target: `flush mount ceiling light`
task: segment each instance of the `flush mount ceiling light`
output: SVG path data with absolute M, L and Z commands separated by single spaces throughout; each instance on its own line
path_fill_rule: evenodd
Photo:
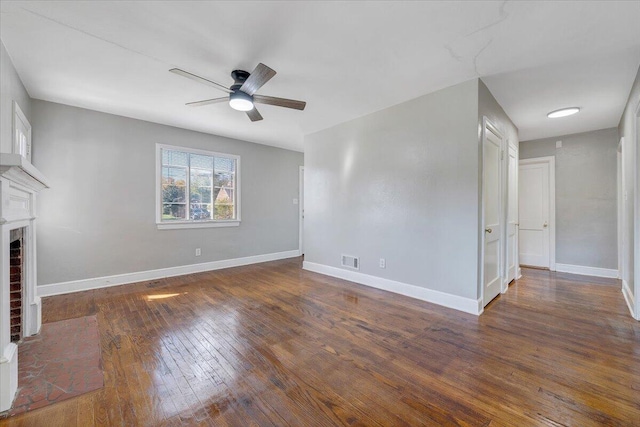
M 570 108 L 565 108 L 557 110 L 550 112 L 547 114 L 548 118 L 559 118 L 569 116 L 577 113 L 581 110 L 580 109 L 579 107 L 568 107 Z
M 230 94 L 229 101 L 229 105 L 234 109 L 240 111 L 249 111 L 254 108 L 253 101 L 253 97 L 250 95 L 245 93 L 240 90 L 237 90 Z

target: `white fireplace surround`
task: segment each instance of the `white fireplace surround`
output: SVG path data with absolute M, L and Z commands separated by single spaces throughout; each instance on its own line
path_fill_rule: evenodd
M 18 360 L 17 344 L 11 343 L 10 334 L 10 231 L 16 229 L 23 228 L 23 264 L 22 277 L 23 285 L 22 308 L 22 337 L 38 334 L 41 326 L 41 301 L 36 292 L 36 196 L 39 191 L 49 187 L 45 178 L 31 163 L 18 154 L 0 153 L 0 326 L 0 412 L 10 409 L 17 388 Z

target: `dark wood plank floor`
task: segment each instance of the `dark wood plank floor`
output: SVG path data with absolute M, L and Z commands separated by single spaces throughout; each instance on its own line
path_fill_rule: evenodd
M 105 389 L 1 422 L 8 426 L 191 426 L 329 426 L 336 425 L 383 426 L 418 425 L 507 426 L 640 426 L 640 323 L 630 317 L 617 281 L 530 270 L 479 317 L 301 270 L 299 258 L 48 298 L 44 302 L 44 322 L 94 314 L 98 316 L 105 375 Z

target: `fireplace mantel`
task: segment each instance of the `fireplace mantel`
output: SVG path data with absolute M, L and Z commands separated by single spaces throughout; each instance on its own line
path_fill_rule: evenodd
M 22 156 L 18 154 L 14 154 L 0 153 L 0 176 L 8 180 L 22 185 L 34 191 L 39 191 L 45 188 L 49 188 L 47 180 L 42 173 Z
M 16 342 L 12 342 L 10 323 L 11 309 L 20 308 L 22 317 L 20 326 L 21 330 L 18 336 L 25 337 L 38 334 L 41 324 L 41 301 L 36 292 L 37 275 L 36 254 L 36 200 L 38 191 L 50 187 L 43 174 L 24 158 L 17 154 L 0 153 L 0 412 L 10 409 L 17 387 L 18 358 Z M 11 306 L 16 302 L 11 300 L 10 291 L 11 282 L 10 273 L 10 233 L 21 228 L 23 250 L 20 282 L 21 286 L 20 306 Z

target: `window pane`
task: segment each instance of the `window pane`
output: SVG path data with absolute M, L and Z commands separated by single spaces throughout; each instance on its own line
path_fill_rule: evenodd
M 222 157 L 216 157 L 215 160 L 215 171 L 218 172 L 235 172 L 235 159 L 224 158 Z
M 193 220 L 207 220 L 211 219 L 211 205 L 203 203 L 191 203 L 190 218 Z
M 207 204 L 211 203 L 211 187 L 197 187 L 193 185 L 190 187 L 191 193 L 191 204 L 198 203 L 203 203 Z
M 167 203 L 163 203 L 162 218 L 163 221 L 180 220 L 186 220 L 186 204 Z
M 212 170 L 213 168 L 213 157 L 209 156 L 194 154 L 190 154 L 190 164 L 192 168 L 196 168 Z
M 171 184 L 175 185 L 179 185 L 183 186 L 186 185 L 186 169 L 182 168 L 164 167 L 162 169 L 162 184 L 165 185 Z
M 163 149 L 162 152 L 162 165 L 183 166 L 188 166 L 188 154 L 183 152 L 171 150 L 167 150 Z
M 234 206 L 231 202 L 227 203 L 220 203 L 216 200 L 215 207 L 215 214 L 214 219 L 219 220 L 230 220 L 235 218 Z
M 186 201 L 186 170 L 181 168 L 162 167 L 162 199 L 163 203 L 174 203 L 178 202 L 183 203 Z
M 162 199 L 163 203 L 185 203 L 186 199 L 186 188 L 183 186 L 167 185 L 163 185 L 162 190 Z
M 216 172 L 214 179 L 214 185 L 217 187 L 226 187 L 233 188 L 234 186 L 233 179 L 233 175 L 229 173 L 220 173 Z
M 192 169 L 190 174 L 191 184 L 193 186 L 201 187 L 205 186 L 207 187 L 211 187 L 212 173 L 211 171 L 207 171 Z

